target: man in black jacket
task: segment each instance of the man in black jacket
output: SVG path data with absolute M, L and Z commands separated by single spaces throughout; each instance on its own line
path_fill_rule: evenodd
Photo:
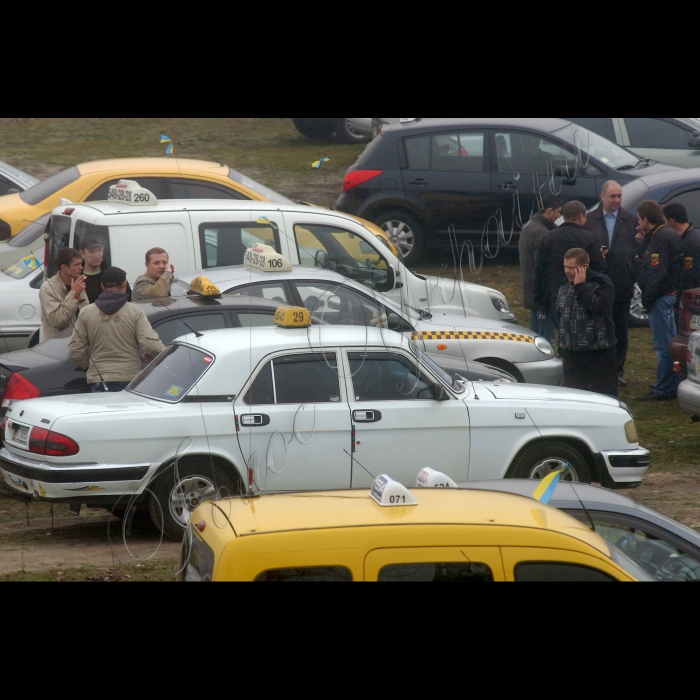
M 617 341 L 617 365 L 619 386 L 628 386 L 623 378 L 629 343 L 629 314 L 635 286 L 641 270 L 641 261 L 642 247 L 636 240 L 639 221 L 637 217 L 622 208 L 622 188 L 616 181 L 609 181 L 603 186 L 600 206 L 588 215 L 587 227 L 598 239 L 603 256 L 607 263 L 607 274 L 615 289 L 615 301 L 613 309 L 613 316 Z
M 557 300 L 560 288 L 567 280 L 564 270 L 564 256 L 570 250 L 576 248 L 582 249 L 589 255 L 592 272 L 605 273 L 605 262 L 602 256 L 597 238 L 585 228 L 587 212 L 584 203 L 573 201 L 566 204 L 563 209 L 564 224 L 546 235 L 542 240 L 536 253 L 535 274 L 535 303 L 541 313 L 546 315 L 557 314 Z M 554 338 L 547 338 L 554 343 Z
M 611 280 L 607 276 L 590 271 L 590 259 L 588 253 L 581 249 L 572 249 L 565 254 L 564 269 L 567 280 L 560 288 L 557 303 L 560 320 L 560 352 L 564 366 L 564 386 L 614 396 L 618 394 L 616 363 L 616 343 L 614 323 L 612 315 L 615 293 Z
M 700 288 L 700 234 L 689 221 L 688 213 L 684 205 L 676 203 L 665 206 L 663 211 L 669 227 L 673 228 L 680 237 L 682 251 L 680 265 L 680 278 L 675 310 L 679 308 L 682 296 L 685 291 L 692 289 Z
M 642 292 L 642 303 L 649 312 L 649 318 L 654 340 L 654 350 L 658 358 L 657 383 L 652 391 L 638 398 L 639 401 L 669 401 L 676 396 L 679 383 L 670 351 L 670 343 L 677 333 L 674 311 L 679 282 L 681 259 L 681 241 L 677 233 L 667 225 L 661 206 L 653 201 L 644 201 L 637 207 L 640 221 L 640 230 L 645 236 L 646 250 L 639 282 Z

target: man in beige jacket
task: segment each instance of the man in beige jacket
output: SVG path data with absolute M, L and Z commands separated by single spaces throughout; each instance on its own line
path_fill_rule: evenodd
M 93 384 L 93 393 L 107 391 L 114 392 L 123 391 L 141 371 L 143 361 L 151 361 L 164 350 L 164 346 L 151 326 L 142 309 L 136 305 L 128 302 L 126 273 L 118 268 L 114 267 L 106 269 L 102 276 L 103 293 L 96 302 L 81 311 L 69 345 L 69 357 L 87 372 L 88 383 Z
M 175 268 L 169 261 L 169 254 L 163 248 L 153 248 L 146 253 L 146 274 L 138 278 L 134 284 L 133 295 L 133 301 L 147 301 L 170 296 L 172 284 L 175 280 L 174 274 Z
M 41 339 L 44 341 L 56 338 L 66 338 L 71 336 L 79 311 L 90 303 L 86 294 L 86 280 L 83 274 L 82 256 L 79 252 L 69 248 L 63 248 L 57 254 L 56 261 L 58 272 L 54 277 L 45 281 L 40 290 L 40 300 L 42 323 Z

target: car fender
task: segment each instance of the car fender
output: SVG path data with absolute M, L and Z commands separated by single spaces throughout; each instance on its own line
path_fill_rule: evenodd
M 362 203 L 355 215 L 373 221 L 384 212 L 397 209 L 405 211 L 424 225 L 430 224 L 430 220 L 426 217 L 426 213 L 417 203 L 408 198 L 398 197 L 392 192 L 380 192 L 372 195 Z
M 155 470 L 151 472 L 147 482 L 143 483 L 145 489 L 174 467 L 178 462 L 185 463 L 188 459 L 199 458 L 210 459 L 214 465 L 220 468 L 225 472 L 233 479 L 239 477 L 242 484 L 246 484 L 247 480 L 245 470 L 238 467 L 232 459 L 232 455 L 224 454 L 220 452 L 210 452 L 199 451 L 195 452 L 188 452 L 180 457 L 174 456 L 164 462 Z

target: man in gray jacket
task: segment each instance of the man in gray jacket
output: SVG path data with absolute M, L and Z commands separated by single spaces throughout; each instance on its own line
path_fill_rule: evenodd
M 534 281 L 535 253 L 543 237 L 555 228 L 555 222 L 562 216 L 563 202 L 556 196 L 549 194 L 542 197 L 542 209 L 522 230 L 519 241 L 520 263 L 523 292 L 523 306 L 531 311 L 531 330 L 541 335 L 546 335 L 546 329 L 547 321 L 539 321 L 539 314 L 534 301 Z
M 103 293 L 94 304 L 87 307 L 79 315 L 69 346 L 69 357 L 87 372 L 88 383 L 93 384 L 93 393 L 107 391 L 122 392 L 141 371 L 143 361 L 150 361 L 164 350 L 164 346 L 141 308 L 127 301 L 127 286 L 126 273 L 118 268 L 114 267 L 106 269 L 102 276 Z

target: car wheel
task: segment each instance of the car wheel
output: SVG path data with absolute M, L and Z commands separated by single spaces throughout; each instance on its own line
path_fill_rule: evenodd
M 649 318 L 647 310 L 644 307 L 642 303 L 642 293 L 639 285 L 635 285 L 635 293 L 631 304 L 629 322 L 630 327 L 635 328 L 650 327 Z
M 171 540 L 180 541 L 189 522 L 193 511 L 200 505 L 208 501 L 237 495 L 240 490 L 240 480 L 236 483 L 222 470 L 206 458 L 195 458 L 187 460 L 182 460 L 170 467 L 165 474 L 161 476 L 151 488 L 152 493 L 149 497 L 149 511 L 154 524 Z
M 335 131 L 340 140 L 344 143 L 351 144 L 357 144 L 366 143 L 368 140 L 364 134 L 360 132 L 351 124 L 347 118 L 336 119 Z
M 565 469 L 560 480 L 571 482 L 590 484 L 592 479 L 587 461 L 579 451 L 565 443 L 553 441 L 535 444 L 524 450 L 516 459 L 508 473 L 507 478 L 541 480 L 551 473 L 560 469 Z
M 294 125 L 301 134 L 310 139 L 320 139 L 330 137 L 334 131 L 334 125 L 331 123 L 319 122 L 315 119 L 311 118 L 293 118 Z
M 383 229 L 399 252 L 400 259 L 407 265 L 417 262 L 418 258 L 423 251 L 425 241 L 422 227 L 417 220 L 405 212 L 399 211 L 390 211 L 375 218 L 375 223 Z

